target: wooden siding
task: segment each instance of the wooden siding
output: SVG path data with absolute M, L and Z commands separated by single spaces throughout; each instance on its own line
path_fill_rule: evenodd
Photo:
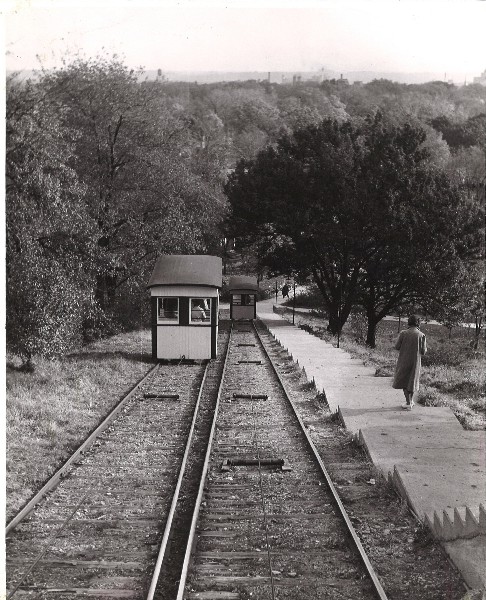
M 214 327 L 200 327 L 176 325 L 172 326 L 157 326 L 157 359 L 180 359 L 183 355 L 187 359 L 210 359 L 212 356 L 212 334 Z

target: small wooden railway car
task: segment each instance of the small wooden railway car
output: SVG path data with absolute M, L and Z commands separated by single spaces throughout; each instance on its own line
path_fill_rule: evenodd
M 234 276 L 229 279 L 228 289 L 231 295 L 230 306 L 230 317 L 233 320 L 248 319 L 256 319 L 256 296 L 259 288 L 256 277 L 246 276 Z
M 151 292 L 152 338 L 152 355 L 154 359 L 162 360 L 187 359 L 203 359 L 216 358 L 217 350 L 219 291 L 222 285 L 222 258 L 203 255 L 163 255 L 158 258 L 148 285 Z

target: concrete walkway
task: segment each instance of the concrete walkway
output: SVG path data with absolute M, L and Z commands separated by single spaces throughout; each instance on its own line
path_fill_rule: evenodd
M 402 391 L 391 388 L 391 377 L 375 377 L 375 369 L 365 367 L 362 361 L 295 326 L 273 312 L 274 300 L 260 301 L 257 307 L 258 315 L 278 342 L 285 348 L 305 371 L 309 381 L 314 380 L 317 390 L 324 393 L 331 411 L 338 412 L 345 427 L 357 437 L 380 472 L 391 481 L 421 521 L 425 522 L 440 540 L 470 586 L 474 588 L 486 587 L 486 513 L 483 506 L 486 502 L 486 431 L 465 431 L 450 409 L 446 407 L 424 407 L 417 404 L 411 412 L 401 410 L 404 399 Z

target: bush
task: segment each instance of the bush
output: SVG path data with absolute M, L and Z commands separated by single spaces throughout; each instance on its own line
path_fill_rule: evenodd
M 453 342 L 444 340 L 443 341 L 439 340 L 439 343 L 437 343 L 432 346 L 428 344 L 429 347 L 426 355 L 422 359 L 423 366 L 435 366 L 440 365 L 455 366 L 465 361 L 468 357 L 468 352 L 463 350 L 462 348 Z
M 39 257 L 22 255 L 21 259 L 12 264 L 7 281 L 7 308 L 6 323 L 7 347 L 28 362 L 36 355 L 47 357 L 65 353 L 69 350 L 80 345 L 82 341 L 83 319 L 85 308 L 89 298 L 86 292 L 82 289 L 81 284 L 71 273 L 67 273 L 57 262 Z
M 119 292 L 115 298 L 113 303 L 106 312 L 102 328 L 102 335 L 112 335 L 124 331 L 128 331 L 150 327 L 150 298 L 147 294 L 145 287 L 141 289 L 134 287 L 133 289 L 125 288 Z
M 309 286 L 304 290 L 302 290 L 296 293 L 296 307 L 303 307 L 322 310 L 323 308 L 323 300 L 322 295 L 316 286 Z M 289 299 L 282 304 L 289 306 L 293 305 L 292 289 L 289 293 Z

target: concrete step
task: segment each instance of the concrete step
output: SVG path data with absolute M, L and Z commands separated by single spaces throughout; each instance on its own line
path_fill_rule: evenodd
M 478 508 L 473 510 L 466 506 L 457 507 L 452 510 L 451 509 L 443 510 L 441 515 L 440 511 L 434 511 L 432 515 L 426 514 L 425 519 L 426 523 L 436 539 L 443 541 L 450 541 L 458 539 L 467 539 L 472 538 L 478 535 L 486 535 L 486 511 L 482 503 Z

